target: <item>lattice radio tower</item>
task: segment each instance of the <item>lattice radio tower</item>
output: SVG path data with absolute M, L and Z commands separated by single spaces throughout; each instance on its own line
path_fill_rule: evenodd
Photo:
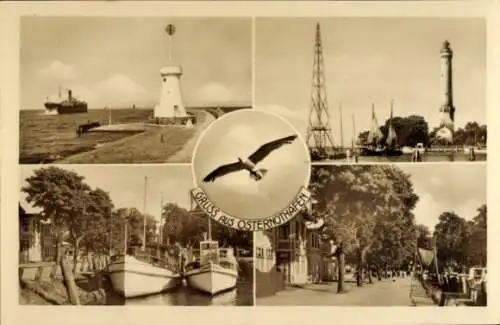
M 311 152 L 322 152 L 324 153 L 332 151 L 334 146 L 330 125 L 330 117 L 328 111 L 328 106 L 326 90 L 326 84 L 323 65 L 323 48 L 321 39 L 320 26 L 318 22 L 316 28 L 314 50 L 313 76 L 312 83 L 311 102 L 306 140 Z

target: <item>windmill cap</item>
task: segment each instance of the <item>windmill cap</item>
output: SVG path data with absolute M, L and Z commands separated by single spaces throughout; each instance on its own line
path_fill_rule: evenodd
M 161 68 L 160 73 L 163 75 L 178 75 L 182 74 L 182 67 L 180 66 L 167 66 Z

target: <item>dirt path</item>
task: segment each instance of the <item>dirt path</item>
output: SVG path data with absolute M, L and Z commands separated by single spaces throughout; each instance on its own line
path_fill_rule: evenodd
M 258 298 L 256 304 L 262 306 L 291 305 L 298 305 L 319 306 L 323 305 L 338 306 L 414 306 L 410 298 L 410 287 L 412 282 L 410 278 L 397 278 L 394 282 L 389 279 L 378 281 L 371 285 L 368 284 L 361 288 L 357 288 L 354 283 L 348 286 L 349 293 L 341 294 L 336 293 L 336 284 L 311 284 L 299 289 L 290 289 L 279 292 L 275 295 L 270 297 Z M 420 302 L 416 306 L 423 306 L 434 305 L 429 298 L 422 297 Z
M 197 143 L 199 138 L 206 128 L 215 120 L 214 116 L 206 111 L 203 111 L 205 116 L 204 121 L 201 125 L 196 126 L 196 132 L 192 137 L 186 144 L 183 149 L 182 149 L 167 159 L 167 162 L 172 163 L 192 163 L 192 157 L 194 149 Z

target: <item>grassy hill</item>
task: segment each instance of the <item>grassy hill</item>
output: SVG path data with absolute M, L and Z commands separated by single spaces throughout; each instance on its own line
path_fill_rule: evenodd
M 191 110 L 187 112 L 196 116 L 197 123 L 194 128 L 187 128 L 179 126 L 152 127 L 142 133 L 115 141 L 104 145 L 97 149 L 68 157 L 57 162 L 57 163 L 80 164 L 142 163 L 163 163 L 168 161 L 170 157 L 174 155 L 185 147 L 188 142 L 196 133 L 197 128 L 203 126 L 206 120 L 206 112 L 199 110 Z

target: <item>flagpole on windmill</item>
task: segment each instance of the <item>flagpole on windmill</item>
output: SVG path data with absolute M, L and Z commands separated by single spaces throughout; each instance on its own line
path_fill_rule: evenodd
M 169 37 L 169 66 L 172 62 L 172 50 L 173 36 L 176 30 L 176 29 L 175 25 L 171 24 L 168 24 L 165 30 L 167 33 Z

